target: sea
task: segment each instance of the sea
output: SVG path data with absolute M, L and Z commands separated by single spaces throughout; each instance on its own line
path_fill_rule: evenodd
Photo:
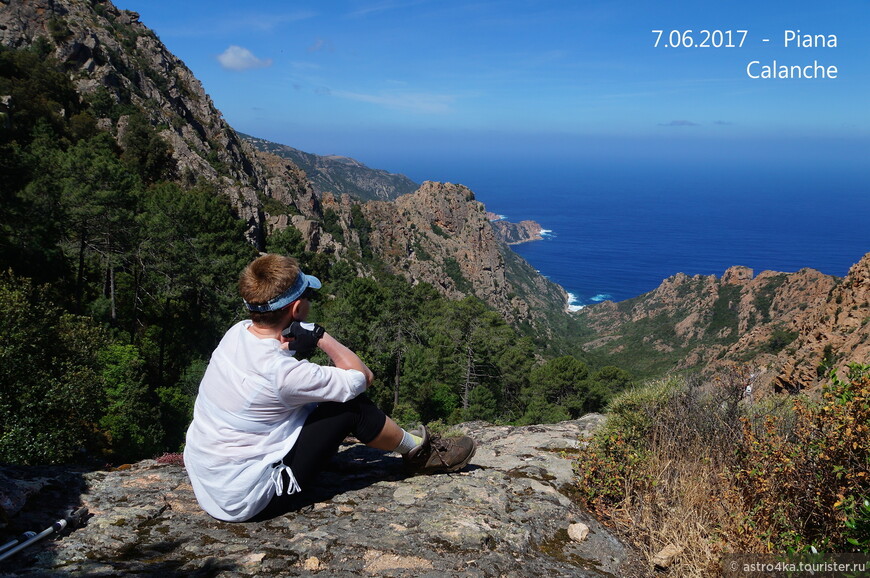
M 730 266 L 750 266 L 756 274 L 764 270 L 792 272 L 808 267 L 841 278 L 870 248 L 870 182 L 864 169 L 848 170 L 810 166 L 770 171 L 764 167 L 698 166 L 693 169 L 659 164 L 621 169 L 615 165 L 531 167 L 516 164 L 510 167 L 481 164 L 456 167 L 452 181 L 468 185 L 489 210 L 510 221 L 535 220 L 544 228 L 543 240 L 516 245 L 512 248 L 542 274 L 563 287 L 570 294 L 570 307 L 575 310 L 606 300 L 623 301 L 656 289 L 664 279 L 678 273 L 721 276 Z

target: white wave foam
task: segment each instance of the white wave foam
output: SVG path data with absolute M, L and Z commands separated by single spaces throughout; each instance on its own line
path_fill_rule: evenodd
M 613 298 L 612 295 L 605 293 L 599 293 L 591 298 L 590 300 L 597 303 L 603 301 L 608 300 Z
M 542 237 L 545 236 L 555 236 L 552 230 L 546 229 L 541 229 L 540 234 Z
M 574 312 L 579 311 L 585 308 L 585 305 L 579 304 L 577 301 L 577 296 L 569 292 L 568 295 L 567 310 L 570 312 Z

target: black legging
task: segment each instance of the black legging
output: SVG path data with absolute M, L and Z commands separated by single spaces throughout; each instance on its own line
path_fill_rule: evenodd
M 290 468 L 304 494 L 305 490 L 329 459 L 336 454 L 341 442 L 351 433 L 361 442 L 367 444 L 376 438 L 381 432 L 386 421 L 386 415 L 364 393 L 346 402 L 322 402 L 308 417 L 294 446 L 283 459 L 283 463 Z M 281 496 L 274 496 L 266 508 L 253 519 L 259 520 L 275 516 L 290 510 L 299 505 L 304 495 L 285 493 Z M 289 478 L 285 472 L 281 472 L 285 489 L 289 488 Z

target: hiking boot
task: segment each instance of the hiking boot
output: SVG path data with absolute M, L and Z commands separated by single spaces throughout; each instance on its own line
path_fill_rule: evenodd
M 424 425 L 410 433 L 423 438 L 422 443 L 403 456 L 406 468 L 415 474 L 429 474 L 453 472 L 460 470 L 468 464 L 476 450 L 476 442 L 471 438 L 467 436 L 444 438 L 437 434 L 431 433 Z

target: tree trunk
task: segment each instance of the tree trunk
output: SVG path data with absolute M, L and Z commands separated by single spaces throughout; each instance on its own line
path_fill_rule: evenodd
M 114 321 L 116 320 L 115 287 L 114 272 L 114 268 L 111 264 L 108 269 L 109 277 L 110 308 L 111 319 Z
M 462 398 L 462 406 L 464 410 L 468 410 L 469 400 L 469 393 L 474 380 L 473 363 L 474 357 L 472 348 L 468 345 L 467 350 L 467 359 L 465 380 Z
M 396 356 L 396 367 L 394 377 L 394 386 L 393 409 L 398 405 L 399 401 L 400 375 L 401 371 L 402 355 L 402 349 L 401 347 L 397 349 Z
M 171 298 L 167 295 L 165 302 L 163 313 L 163 320 L 161 324 L 159 347 L 157 378 L 157 383 L 153 390 L 163 386 L 164 374 L 165 355 L 168 338 L 168 327 L 170 323 Z
M 85 251 L 86 247 L 85 239 L 86 235 L 82 232 L 80 240 L 77 278 L 76 285 L 76 296 L 75 301 L 76 313 L 80 313 L 82 308 L 82 304 L 84 288 Z

